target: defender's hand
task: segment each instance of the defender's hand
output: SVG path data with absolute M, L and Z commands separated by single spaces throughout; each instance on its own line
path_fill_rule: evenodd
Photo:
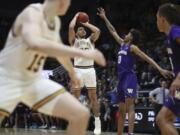
M 97 15 L 101 17 L 99 18 L 105 19 L 106 18 L 106 14 L 104 9 L 100 7 L 101 8 L 96 9 L 98 10 Z
M 166 78 L 172 78 L 174 76 L 173 72 L 163 69 L 160 70 L 161 75 L 165 77 Z

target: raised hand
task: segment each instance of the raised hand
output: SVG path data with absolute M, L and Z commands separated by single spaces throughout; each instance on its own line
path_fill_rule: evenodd
M 104 9 L 100 7 L 101 8 L 96 9 L 98 10 L 97 15 L 101 17 L 103 19 L 107 18 L 106 17 L 106 14 Z

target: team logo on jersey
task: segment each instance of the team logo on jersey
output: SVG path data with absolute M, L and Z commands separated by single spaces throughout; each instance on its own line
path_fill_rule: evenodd
M 132 94 L 133 93 L 133 89 L 128 88 L 128 90 L 127 88 L 128 93 Z
M 120 54 L 127 55 L 127 51 L 123 50 L 121 50 L 121 52 L 120 50 L 118 54 Z

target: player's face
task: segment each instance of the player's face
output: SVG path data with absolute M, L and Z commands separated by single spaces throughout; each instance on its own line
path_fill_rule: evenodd
M 158 12 L 156 16 L 157 16 L 157 25 L 159 32 L 164 32 L 164 17 L 160 16 L 159 16 Z
M 162 80 L 161 85 L 164 89 L 165 87 L 166 89 L 167 85 L 165 81 L 163 81 Z
M 84 28 L 85 27 L 79 27 L 77 31 L 77 35 L 82 38 L 86 36 L 86 32 Z
M 67 11 L 71 3 L 71 0 L 56 0 L 55 4 L 57 8 L 58 15 L 62 15 L 66 14 Z
M 125 37 L 124 41 L 127 42 L 131 41 L 132 39 L 133 38 L 131 33 L 129 32 Z

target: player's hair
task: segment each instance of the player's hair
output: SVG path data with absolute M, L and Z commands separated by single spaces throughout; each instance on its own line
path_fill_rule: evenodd
M 135 29 L 131 29 L 130 32 L 131 33 L 133 38 L 131 42 L 131 43 L 136 45 L 140 43 L 141 39 L 141 32 L 140 31 Z
M 178 5 L 176 5 L 171 3 L 168 3 L 161 5 L 158 10 L 159 17 L 160 16 L 161 16 L 165 17 L 168 22 L 171 26 L 172 24 L 179 25 L 180 25 L 180 6 Z
M 74 29 L 76 33 L 78 29 L 78 28 L 82 27 L 86 28 L 82 25 L 83 24 L 77 23 Z

